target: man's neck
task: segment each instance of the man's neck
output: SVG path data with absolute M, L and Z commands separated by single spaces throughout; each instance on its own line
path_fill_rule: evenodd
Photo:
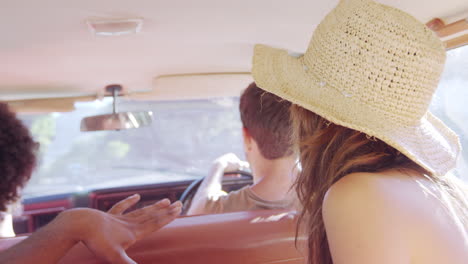
M 292 155 L 283 158 L 272 160 L 263 159 L 255 164 L 251 164 L 254 177 L 254 183 L 251 187 L 251 190 L 262 199 L 272 201 L 282 200 L 289 197 L 291 187 L 295 180 L 297 173 L 297 169 L 295 168 L 296 160 Z

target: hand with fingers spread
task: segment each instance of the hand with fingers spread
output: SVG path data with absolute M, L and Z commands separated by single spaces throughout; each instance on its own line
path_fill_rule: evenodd
M 176 218 L 181 213 L 181 202 L 172 203 L 167 199 L 162 200 L 152 205 L 126 213 L 124 212 L 137 203 L 140 199 L 140 195 L 134 195 L 116 204 L 106 213 L 98 211 L 92 211 L 92 214 L 88 214 L 87 218 L 83 219 L 83 224 L 90 227 L 84 232 L 81 231 L 82 236 L 80 240 L 92 251 L 98 256 L 113 264 L 130 264 L 135 262 L 128 257 L 124 251 L 138 240 L 165 226 Z
M 126 213 L 124 212 L 140 200 L 140 195 L 133 195 L 113 206 L 107 213 L 93 209 L 83 208 L 64 211 L 50 223 L 33 234 L 29 237 L 13 247 L 0 253 L 0 263 L 19 264 L 49 264 L 56 263 L 75 245 L 79 242 L 83 242 L 95 255 L 113 264 L 132 264 L 136 263 L 126 255 L 125 250 L 139 240 L 173 221 L 181 213 L 181 202 L 170 203 L 167 198 L 152 205 Z

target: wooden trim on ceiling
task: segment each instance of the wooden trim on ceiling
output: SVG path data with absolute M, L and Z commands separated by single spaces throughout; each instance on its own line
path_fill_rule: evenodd
M 188 73 L 172 74 L 160 75 L 155 77 L 155 79 L 169 78 L 176 77 L 184 77 L 203 76 L 218 76 L 229 75 L 233 76 L 238 75 L 251 75 L 251 72 L 209 72 L 205 73 Z
M 8 101 L 5 102 L 16 112 L 25 113 L 38 113 L 61 112 L 69 112 L 75 110 L 74 104 L 77 102 L 84 102 L 96 100 L 97 96 L 81 96 L 79 97 L 51 98 L 18 100 Z
M 452 49 L 460 47 L 466 45 L 468 45 L 468 34 L 464 34 L 464 35 L 458 37 L 445 41 L 447 49 Z
M 436 35 L 442 39 L 446 45 L 447 49 L 451 49 L 463 46 L 468 44 L 468 33 L 462 33 L 468 30 L 468 19 L 462 19 L 447 25 L 444 22 L 444 21 L 438 18 L 436 18 L 425 24 L 436 33 Z
M 439 27 L 435 29 L 433 29 L 440 38 L 445 38 L 463 31 L 468 30 L 468 23 L 466 19 L 463 19 L 447 25 L 442 25 L 444 26 L 439 25 Z

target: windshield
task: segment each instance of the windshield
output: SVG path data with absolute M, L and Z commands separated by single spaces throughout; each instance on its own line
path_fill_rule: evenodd
M 134 129 L 115 131 L 80 132 L 80 120 L 87 116 L 112 112 L 112 100 L 107 98 L 104 100 L 77 104 L 74 112 L 36 115 L 23 115 L 19 116 L 30 129 L 33 136 L 40 144 L 38 166 L 24 192 L 25 198 L 61 193 L 83 191 L 95 188 L 102 188 L 177 181 L 198 178 L 207 174 L 213 159 L 227 152 L 232 152 L 243 158 L 241 127 L 238 108 L 238 98 L 225 98 L 209 100 L 159 102 L 130 101 L 118 99 L 118 111 L 143 111 L 150 110 L 154 113 L 152 126 Z

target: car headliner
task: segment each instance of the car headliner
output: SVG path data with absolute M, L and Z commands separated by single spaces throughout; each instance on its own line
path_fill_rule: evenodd
M 115 0 L 83 1 L 47 0 L 42 1 L 28 0 L 2 1 L 0 12 L 0 28 L 2 35 L 0 45 L 0 100 L 12 100 L 82 96 L 93 96 L 101 94 L 105 85 L 113 83 L 123 84 L 127 93 L 146 92 L 139 97 L 157 99 L 170 99 L 204 97 L 216 95 L 235 95 L 250 81 L 249 73 L 251 65 L 252 48 L 255 43 L 263 43 L 300 51 L 304 50 L 317 23 L 337 4 L 338 0 L 329 1 L 295 0 L 288 1 L 270 0 L 259 0 L 221 1 L 217 0 L 181 1 L 146 0 L 134 1 Z M 426 22 L 435 17 L 443 18 L 449 23 L 465 17 L 468 11 L 468 2 L 464 0 L 414 0 L 410 1 L 394 0 L 379 1 L 397 7 L 413 15 L 421 21 Z M 139 33 L 113 37 L 96 36 L 89 30 L 86 20 L 97 19 L 143 18 L 143 26 Z M 193 73 L 228 73 L 217 75 L 190 75 Z M 190 74 L 182 78 L 179 74 Z

